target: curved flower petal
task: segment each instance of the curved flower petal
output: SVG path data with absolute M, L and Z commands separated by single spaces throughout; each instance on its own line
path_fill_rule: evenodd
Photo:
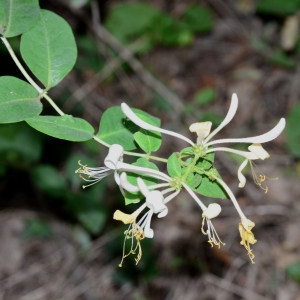
M 109 169 L 116 170 L 117 168 L 117 164 L 118 162 L 123 160 L 123 148 L 121 145 L 117 144 L 114 144 L 110 146 L 108 154 L 106 157 L 104 161 L 104 163 Z
M 263 143 L 268 142 L 278 137 L 284 129 L 285 127 L 286 122 L 284 118 L 281 118 L 277 125 L 271 130 L 268 132 L 259 136 L 246 138 L 242 138 L 224 139 L 217 140 L 207 143 L 206 146 L 222 143 L 248 143 L 259 144 Z
M 242 173 L 242 171 L 246 166 L 248 163 L 248 159 L 245 159 L 240 166 L 238 170 L 238 171 L 237 175 L 238 173 L 239 185 L 237 185 L 241 188 L 245 186 L 246 182 L 246 178 L 245 177 Z
M 126 103 L 122 103 L 121 106 L 121 108 L 124 114 L 134 123 L 140 127 L 147 130 L 152 130 L 156 131 L 176 137 L 186 141 L 187 142 L 192 145 L 196 144 L 189 139 L 182 135 L 175 132 L 166 130 L 152 125 L 147 123 L 138 117 L 130 108 Z
M 255 153 L 248 151 L 243 151 L 230 148 L 226 147 L 219 147 L 215 148 L 212 148 L 207 150 L 206 153 L 216 152 L 219 151 L 230 152 L 244 157 L 251 160 L 259 159 L 259 158 Z
M 145 174 L 161 180 L 169 182 L 171 179 L 169 176 L 164 173 L 161 172 L 153 169 L 136 166 L 131 165 L 126 163 L 120 162 L 118 162 L 117 165 L 117 169 L 120 171 L 126 171 L 138 173 L 143 174 Z
M 225 118 L 217 128 L 213 131 L 210 134 L 204 141 L 204 144 L 207 144 L 208 141 L 222 129 L 232 120 L 237 110 L 238 104 L 238 99 L 236 93 L 233 93 L 231 100 L 231 103 L 227 114 Z
M 135 186 L 128 182 L 126 173 L 124 172 L 122 172 L 120 176 L 120 186 L 129 192 L 138 192 L 139 190 L 140 189 L 136 186 Z

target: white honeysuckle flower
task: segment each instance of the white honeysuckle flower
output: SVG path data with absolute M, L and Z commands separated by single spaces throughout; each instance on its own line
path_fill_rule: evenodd
M 211 219 L 219 215 L 221 211 L 221 207 L 218 203 L 213 203 L 206 207 L 193 191 L 184 183 L 183 182 L 183 186 L 187 191 L 194 199 L 203 211 L 202 217 L 203 217 L 202 223 L 202 227 L 201 229 L 202 233 L 208 236 L 208 241 L 211 245 L 211 246 L 215 245 L 219 247 L 222 245 L 225 245 L 221 240 L 218 235 L 211 221 Z M 206 221 L 207 226 L 207 230 L 205 232 L 204 227 Z
M 249 244 L 253 244 L 257 242 L 257 241 L 254 236 L 254 235 L 251 231 L 252 229 L 255 225 L 255 223 L 248 219 L 246 217 L 242 211 L 234 195 L 231 190 L 225 182 L 219 178 L 215 178 L 222 186 L 225 190 L 230 198 L 236 209 L 241 219 L 241 221 L 239 224 L 238 228 L 242 239 L 241 243 L 245 248 L 246 249 L 250 259 L 252 263 L 254 263 L 253 259 L 255 257 Z
M 163 129 L 152 125 L 147 123 L 138 117 L 130 108 L 126 103 L 122 103 L 121 106 L 121 108 L 124 114 L 134 123 L 140 127 L 147 130 L 151 130 L 174 136 L 183 140 L 184 140 L 190 144 L 192 145 L 196 144 L 194 142 L 182 135 L 175 132 Z
M 114 173 L 115 179 L 118 185 L 120 182 L 119 176 L 117 170 L 118 163 L 123 161 L 123 149 L 122 145 L 114 144 L 110 146 L 108 153 L 104 161 L 105 167 L 97 167 L 91 168 L 81 164 L 80 161 L 78 162 L 81 167 L 75 171 L 75 173 L 79 173 L 88 176 L 86 179 L 84 176 L 80 175 L 81 178 L 88 182 L 90 182 L 91 183 L 83 187 L 83 188 L 87 187 L 96 183 L 100 181 L 107 176 L 113 173 Z
M 208 121 L 207 122 L 203 122 L 193 123 L 189 128 L 190 131 L 196 133 L 198 137 L 197 139 L 197 143 L 198 145 L 202 144 L 203 140 L 209 135 L 211 129 L 212 123 L 213 122 Z

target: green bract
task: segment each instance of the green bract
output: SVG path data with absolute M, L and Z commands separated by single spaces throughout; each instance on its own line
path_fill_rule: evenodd
M 71 29 L 67 22 L 59 16 L 47 10 L 41 10 L 38 20 L 30 30 L 22 35 L 21 42 L 21 54 L 25 62 L 37 78 L 43 83 L 47 90 L 56 85 L 68 74 L 75 64 L 77 56 L 77 50 L 75 40 Z
M 90 139 L 93 137 L 94 129 L 89 123 L 84 120 L 79 118 L 75 118 L 69 115 L 65 115 L 63 116 L 40 116 L 28 119 L 25 120 L 29 125 L 39 131 L 56 138 L 72 141 L 85 141 Z
M 38 92 L 29 84 L 21 80 L 14 77 L 4 76 L 0 78 L 0 95 L 1 93 L 0 102 L 0 123 L 12 123 L 22 121 L 27 118 L 37 116 L 41 113 L 42 109 L 42 105 L 39 98 Z
M 30 29 L 34 25 L 37 20 L 39 13 L 40 8 L 39 7 L 39 0 L 0 0 L 0 33 L 6 37 L 13 37 L 23 33 Z
M 170 176 L 173 177 L 177 177 L 181 176 L 181 165 L 179 160 L 176 154 L 177 153 L 173 153 L 168 159 L 167 165 L 167 169 Z

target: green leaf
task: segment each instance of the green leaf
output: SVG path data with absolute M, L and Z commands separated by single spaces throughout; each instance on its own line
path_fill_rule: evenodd
M 212 30 L 213 24 L 213 20 L 211 12 L 208 8 L 199 5 L 195 5 L 188 8 L 183 16 L 182 21 L 182 23 L 186 25 L 188 28 L 194 32 L 208 32 Z
M 198 105 L 205 105 L 212 102 L 216 97 L 217 94 L 216 89 L 212 88 L 206 88 L 196 93 L 194 100 Z
M 300 125 L 300 103 L 298 103 L 291 111 L 287 118 L 286 130 L 288 147 L 290 152 L 296 157 L 300 158 L 300 133 L 299 129 Z
M 49 222 L 41 221 L 35 218 L 31 218 L 26 220 L 24 232 L 24 237 L 28 239 L 37 237 L 46 238 L 50 238 L 52 235 L 52 233 Z
M 161 134 L 159 132 L 144 130 L 145 129 L 140 129 L 140 131 L 134 134 L 134 138 L 136 142 L 137 142 L 141 149 L 147 153 L 153 152 L 157 151 L 160 147 L 162 142 L 161 138 Z
M 257 11 L 261 13 L 275 15 L 282 16 L 296 13 L 300 8 L 300 1 L 298 0 L 284 0 L 286 1 L 278 0 L 261 0 L 257 2 L 256 7 Z
M 287 275 L 295 281 L 299 283 L 300 283 L 300 263 L 298 262 L 296 263 L 294 263 L 286 267 L 285 272 L 286 270 Z
M 279 49 L 278 49 L 272 53 L 268 58 L 269 61 L 274 64 L 280 66 L 290 69 L 294 69 L 296 66 L 296 62 L 286 54 L 286 53 Z
M 193 147 L 189 147 L 182 149 L 180 152 L 180 158 L 185 158 L 183 157 L 189 156 L 194 154 L 194 150 Z
M 67 187 L 66 181 L 65 180 L 52 165 L 39 165 L 32 171 L 31 176 L 36 185 L 43 191 L 48 194 L 57 197 L 62 195 L 65 191 Z
M 100 124 L 99 132 L 97 133 L 97 137 L 105 142 L 109 144 L 119 144 L 123 146 L 124 150 L 133 150 L 137 148 L 137 144 L 136 144 L 134 139 L 134 135 L 140 128 L 124 116 L 120 106 L 116 106 L 108 109 L 104 112 L 101 119 Z M 156 126 L 160 127 L 160 121 L 159 119 L 148 114 L 147 113 L 137 109 L 132 110 L 142 119 Z M 151 147 L 157 146 L 160 135 L 155 132 L 155 137 L 150 131 L 145 131 L 137 138 L 144 147 L 143 141 L 144 142 L 143 138 L 148 138 L 147 135 L 149 135 L 151 142 Z M 141 136 L 144 135 L 144 137 Z
M 128 172 L 127 175 L 127 180 L 132 184 L 136 186 L 137 186 L 137 179 L 138 177 L 142 178 L 147 186 L 156 184 L 158 181 L 157 179 L 146 175 L 135 173 Z M 125 203 L 126 205 L 137 202 L 144 198 L 143 194 L 139 192 L 132 193 L 125 191 Z M 139 158 L 136 162 L 131 165 L 136 166 L 158 170 L 159 170 L 157 166 L 153 163 L 144 158 Z
M 0 0 L 0 34 L 4 34 L 5 37 L 11 37 L 16 36 L 25 32 L 31 28 L 34 25 L 38 18 L 40 9 L 38 0 Z
M 106 219 L 106 214 L 103 210 L 99 209 L 89 209 L 91 210 L 82 211 L 78 213 L 78 218 L 79 220 L 88 231 L 93 234 L 99 234 L 104 227 Z
M 128 43 L 131 37 L 137 36 L 141 36 L 146 31 L 153 26 L 157 17 L 162 13 L 152 6 L 142 3 L 129 3 L 127 4 L 120 5 L 111 10 L 105 21 L 105 25 L 108 30 L 118 39 L 123 43 Z
M 23 59 L 35 76 L 43 83 L 47 90 L 56 85 L 68 74 L 75 64 L 77 56 L 77 50 L 75 40 L 71 28 L 65 20 L 59 16 L 47 10 L 41 10 L 40 13 L 39 18 L 34 27 L 22 35 L 20 48 Z
M 93 136 L 94 129 L 89 123 L 84 120 L 79 118 L 75 118 L 70 115 L 64 115 L 62 116 L 40 116 L 24 120 L 30 125 L 30 126 L 39 131 L 56 138 L 72 141 L 85 141 L 91 139 Z
M 152 30 L 151 34 L 154 40 L 157 42 L 167 46 L 185 46 L 191 43 L 193 39 L 193 35 L 191 31 L 183 24 L 179 22 L 170 16 L 166 14 L 162 14 L 155 23 Z
M 215 180 L 214 181 L 210 180 L 207 176 L 203 175 L 202 180 L 202 181 L 199 187 L 195 189 L 194 190 L 198 193 L 205 196 L 215 198 L 228 198 L 228 196 L 226 192 L 220 184 Z
M 187 175 L 186 181 L 187 185 L 193 189 L 195 189 L 201 184 L 202 180 L 202 176 L 198 174 L 189 173 L 188 177 Z
M 1 93 L 0 102 L 0 123 L 12 123 L 22 121 L 27 118 L 33 117 L 39 115 L 42 110 L 42 105 L 39 98 L 38 92 L 29 84 L 17 78 L 8 76 L 0 77 L 0 95 Z
M 177 153 L 174 153 L 168 158 L 167 167 L 168 172 L 171 177 L 176 177 L 181 176 L 181 166 L 178 156 L 177 158 Z
M 161 133 L 156 131 L 149 131 L 144 129 L 140 129 L 140 131 L 134 134 L 134 139 L 140 147 L 141 149 L 147 153 L 154 152 L 158 150 L 161 145 L 162 142 Z M 154 118 L 153 116 L 151 120 L 147 115 L 141 114 L 142 111 L 135 110 L 135 113 L 144 121 L 150 124 L 155 126 L 160 127 L 160 121 L 158 118 L 152 119 Z

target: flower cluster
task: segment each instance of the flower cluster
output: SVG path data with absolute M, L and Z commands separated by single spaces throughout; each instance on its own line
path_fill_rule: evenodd
M 212 219 L 218 216 L 221 212 L 221 205 L 212 202 L 207 208 L 198 196 L 197 186 L 201 186 L 202 177 L 205 176 L 222 187 L 226 195 L 232 202 L 240 217 L 238 228 L 241 238 L 241 243 L 246 249 L 250 259 L 253 263 L 254 255 L 250 246 L 257 242 L 252 231 L 255 224 L 244 215 L 232 191 L 222 179 L 210 162 L 207 168 L 198 162 L 209 162 L 209 156 L 219 151 L 230 152 L 242 156 L 244 160 L 236 172 L 239 182 L 239 187 L 245 187 L 246 179 L 242 172 L 246 165 L 250 166 L 256 184 L 267 192 L 267 187 L 262 187 L 262 182 L 267 178 L 263 175 L 256 175 L 253 166 L 253 160 L 265 159 L 270 156 L 261 144 L 272 140 L 281 134 L 285 126 L 285 119 L 281 119 L 273 129 L 266 133 L 255 137 L 212 140 L 215 135 L 231 121 L 237 111 L 238 101 L 237 94 L 233 94 L 229 110 L 225 118 L 217 128 L 211 132 L 212 122 L 193 123 L 189 129 L 197 135 L 196 143 L 186 137 L 175 132 L 159 128 L 142 120 L 127 104 L 123 103 L 121 108 L 125 116 L 135 124 L 144 130 L 159 132 L 180 138 L 192 146 L 183 150 L 175 156 L 181 169 L 181 176 L 170 176 L 158 170 L 133 165 L 123 162 L 124 151 L 122 146 L 118 144 L 111 145 L 107 156 L 104 161 L 105 167 L 97 168 L 90 168 L 83 165 L 75 172 L 82 173 L 81 177 L 92 184 L 97 182 L 109 174 L 114 173 L 115 181 L 119 186 L 122 193 L 140 193 L 145 200 L 136 211 L 130 214 L 126 214 L 118 210 L 114 213 L 113 218 L 129 225 L 125 232 L 125 236 L 121 266 L 124 258 L 131 254 L 136 254 L 135 260 L 137 264 L 142 256 L 141 240 L 145 238 L 153 238 L 155 232 L 151 228 L 151 221 L 154 214 L 159 218 L 167 217 L 168 211 L 167 204 L 183 190 L 187 191 L 200 207 L 202 211 L 202 232 L 208 236 L 208 242 L 219 247 L 224 244 L 219 237 L 212 223 Z M 215 147 L 216 144 L 249 143 L 248 151 L 242 151 L 227 147 Z M 135 173 L 138 177 L 135 184 L 128 180 L 128 173 Z M 144 179 L 145 175 L 161 182 L 152 185 Z M 126 241 L 130 239 L 130 250 L 126 251 Z

